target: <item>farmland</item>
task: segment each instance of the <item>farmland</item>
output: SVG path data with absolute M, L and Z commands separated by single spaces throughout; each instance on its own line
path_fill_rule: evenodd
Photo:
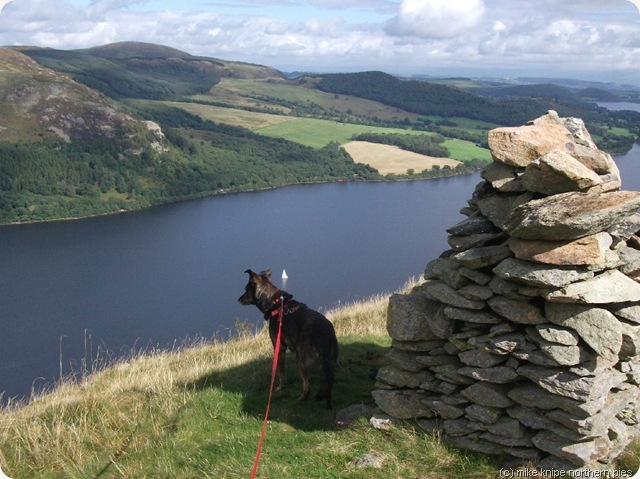
M 436 124 L 444 119 L 434 116 L 424 117 L 373 101 L 356 97 L 323 92 L 309 87 L 308 80 L 299 84 L 277 80 L 224 79 L 207 94 L 194 95 L 187 101 L 163 101 L 165 105 L 178 107 L 205 120 L 246 128 L 260 135 L 272 138 L 280 138 L 319 150 L 332 142 L 344 147 L 356 162 L 368 164 L 379 170 L 382 175 L 393 174 L 405 175 L 408 170 L 422 171 L 434 165 L 441 166 L 448 165 L 453 167 L 461 162 L 469 162 L 473 160 L 490 161 L 489 151 L 473 142 L 450 137 L 442 145 L 450 151 L 450 158 L 435 161 L 432 157 L 371 142 L 349 146 L 355 135 L 366 133 L 416 135 L 434 135 L 423 125 Z M 459 133 L 481 137 L 494 125 L 483 121 L 466 119 L 449 119 L 446 124 L 452 134 Z M 421 129 L 412 129 L 411 125 L 422 125 Z

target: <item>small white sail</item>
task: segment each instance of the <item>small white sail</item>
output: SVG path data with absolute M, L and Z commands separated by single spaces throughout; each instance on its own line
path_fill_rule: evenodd
M 282 275 L 282 279 L 288 279 L 288 274 L 287 276 L 286 270 L 283 269 Z

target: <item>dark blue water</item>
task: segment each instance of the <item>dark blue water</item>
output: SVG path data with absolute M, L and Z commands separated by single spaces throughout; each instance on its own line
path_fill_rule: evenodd
M 61 358 L 63 375 L 83 370 L 82 360 L 91 365 L 90 357 L 121 354 L 150 345 L 168 348 L 188 337 L 228 337 L 237 320 L 255 323 L 262 321 L 258 309 L 239 306 L 237 302 L 246 282 L 245 269 L 273 269 L 278 284 L 284 267 L 290 276 L 286 288 L 299 299 L 320 310 L 399 287 L 411 276 L 419 276 L 428 259 L 447 248 L 445 228 L 463 218 L 457 213 L 479 180 L 476 175 L 441 180 L 403 183 L 357 183 L 295 186 L 272 191 L 215 197 L 119 215 L 68 222 L 5 227 L 0 229 L 0 389 L 9 397 L 26 394 L 59 377 Z
M 106 359 L 148 347 L 171 347 L 194 338 L 229 337 L 237 320 L 258 324 L 262 321 L 259 310 L 237 304 L 247 279 L 244 270 L 272 268 L 277 285 L 285 267 L 289 276 L 286 287 L 295 297 L 320 310 L 401 287 L 410 276 L 420 276 L 426 263 L 447 249 L 445 229 L 464 218 L 458 213 L 472 194 L 480 176 L 472 175 L 445 179 L 396 183 L 356 183 L 296 186 L 265 192 L 214 197 L 119 215 L 75 221 L 0 228 L 0 390 L 8 397 L 28 395 L 32 389 L 39 390 L 61 377 L 88 369 L 97 356 Z M 618 160 L 626 189 L 640 190 L 640 146 Z

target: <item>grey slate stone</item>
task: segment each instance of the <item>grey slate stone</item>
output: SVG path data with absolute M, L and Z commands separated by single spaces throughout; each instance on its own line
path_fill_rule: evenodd
M 421 288 L 421 292 L 430 299 L 435 301 L 439 301 L 446 304 L 457 307 L 471 309 L 475 309 L 479 310 L 485 308 L 485 303 L 481 301 L 468 300 L 454 289 L 442 282 L 437 280 L 432 280 L 425 283 Z
M 621 324 L 612 313 L 605 309 L 591 307 L 586 305 L 555 303 L 547 303 L 545 309 L 546 318 L 551 322 L 575 330 L 578 334 L 594 351 L 607 360 L 614 361 L 618 357 L 622 344 L 622 328 Z
M 553 369 L 545 367 L 530 365 L 525 365 L 518 368 L 517 372 L 552 393 L 581 401 L 593 401 L 606 396 L 612 388 L 616 387 L 626 380 L 625 375 L 613 369 L 608 370 L 596 377 L 588 376 L 580 376 L 566 371 L 562 369 Z
M 507 396 L 508 388 L 503 386 L 484 382 L 477 382 L 461 391 L 462 395 L 471 401 L 482 406 L 501 408 L 505 408 L 511 406 L 514 402 Z
M 495 246 L 487 246 L 475 248 L 452 255 L 451 260 L 471 269 L 480 269 L 497 264 L 504 259 L 513 256 L 511 249 L 505 245 L 499 245 Z
M 520 324 L 540 324 L 548 322 L 542 315 L 539 309 L 531 303 L 518 301 L 501 296 L 494 296 L 486 302 L 493 311 L 513 322 Z
M 513 281 L 527 285 L 544 288 L 559 288 L 574 282 L 591 278 L 595 275 L 593 272 L 565 266 L 551 266 L 524 261 L 513 258 L 507 258 L 494 268 L 493 272 L 503 279 Z
M 559 194 L 532 201 L 516 207 L 505 222 L 504 229 L 510 235 L 518 238 L 529 239 L 557 240 L 574 239 L 603 231 L 624 220 L 640 208 L 640 192 L 620 191 L 598 194 L 579 193 L 575 192 Z
M 640 301 L 640 284 L 630 278 L 624 274 L 617 270 L 609 270 L 591 279 L 584 281 L 568 285 L 559 290 L 552 292 L 546 296 L 547 301 L 598 304 L 630 302 Z

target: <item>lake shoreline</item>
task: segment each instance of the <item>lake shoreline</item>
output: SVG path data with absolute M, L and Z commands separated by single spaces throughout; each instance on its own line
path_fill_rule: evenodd
M 405 182 L 426 181 L 475 174 L 475 171 L 467 171 L 460 173 L 455 173 L 455 170 L 451 170 L 454 174 L 436 177 L 421 177 L 417 176 L 413 177 L 408 175 L 385 178 L 378 180 L 355 180 L 315 181 L 308 181 L 295 183 L 291 183 L 278 186 L 234 191 L 221 191 L 209 193 L 197 194 L 192 196 L 176 198 L 165 202 L 156 203 L 152 205 L 141 207 L 90 215 L 17 222 L 1 223 L 0 227 L 22 226 L 38 224 L 45 224 L 63 222 L 70 222 L 94 218 L 107 217 L 148 210 L 156 207 L 160 207 L 208 198 L 250 193 L 258 193 L 278 190 L 286 188 L 308 185 L 312 186 L 315 185 L 349 183 L 392 183 Z

